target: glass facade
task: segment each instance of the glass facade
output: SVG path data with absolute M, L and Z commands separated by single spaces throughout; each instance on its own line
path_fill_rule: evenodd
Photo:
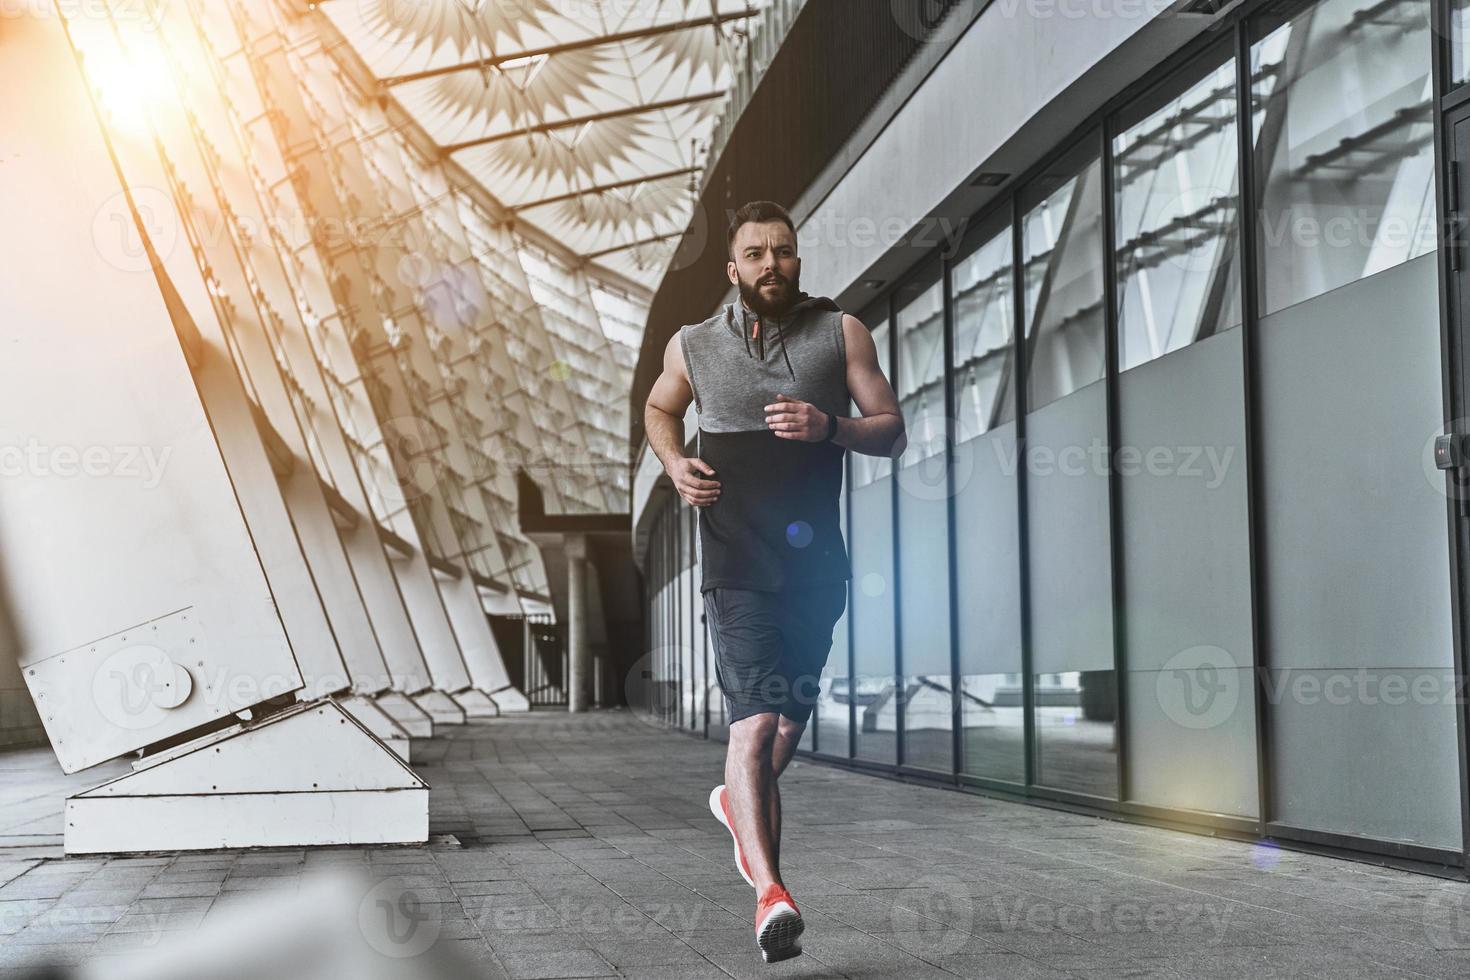
M 857 709 L 854 730 L 856 758 L 896 765 L 899 699 L 901 695 L 896 662 L 895 558 L 892 519 L 894 505 L 892 460 L 884 458 L 849 454 L 850 491 L 848 501 L 848 540 L 852 574 L 849 610 L 853 664 L 850 695 Z M 870 314 L 860 318 L 871 329 L 881 367 L 887 377 L 892 377 L 892 338 L 886 309 L 881 315 Z M 851 531 L 858 527 L 866 529 L 861 535 Z
M 905 544 L 897 551 L 899 594 L 899 649 L 901 653 L 903 764 L 948 772 L 953 766 L 952 742 L 954 699 L 950 654 L 948 547 L 948 476 L 944 286 L 936 263 L 905 286 L 895 295 L 898 357 L 893 380 L 907 428 L 907 446 L 899 461 L 896 488 L 898 536 Z
M 844 513 L 854 568 L 851 603 L 829 659 L 815 741 L 817 754 L 865 763 L 1114 812 L 1161 816 L 1270 836 L 1437 860 L 1462 850 L 1456 704 L 1442 693 L 1455 675 L 1445 497 L 1419 457 L 1443 418 L 1427 2 L 1403 0 L 1389 17 L 1364 17 L 1346 0 L 1256 5 L 1094 120 L 971 221 L 959 249 L 921 261 L 863 314 L 900 401 L 910 444 L 897 462 L 850 454 Z M 1454 48 L 1448 74 L 1465 73 Z
M 1429 0 L 1403 0 L 1395 4 L 1391 23 L 1363 17 L 1353 0 L 1325 0 L 1317 4 L 1281 3 L 1254 24 L 1250 68 L 1259 215 L 1260 313 L 1265 316 L 1423 254 L 1435 248 Z
M 954 540 L 972 543 L 955 549 L 955 582 L 961 737 L 961 772 L 1013 784 L 1025 782 L 1025 756 L 1019 536 L 1017 509 L 1015 394 L 1015 284 L 1012 226 L 1007 219 L 982 225 L 970 247 L 950 268 L 954 339 L 950 373 L 955 402 L 954 469 Z
M 1113 139 L 1111 163 L 1115 213 L 1115 258 L 1118 287 L 1118 345 L 1120 370 L 1127 370 L 1240 323 L 1237 140 L 1234 58 L 1222 46 L 1200 59 L 1197 69 L 1175 79 L 1120 118 L 1121 130 Z

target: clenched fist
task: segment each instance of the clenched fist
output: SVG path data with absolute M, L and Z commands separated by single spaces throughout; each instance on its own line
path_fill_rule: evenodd
M 776 402 L 765 407 L 767 425 L 778 437 L 810 442 L 822 441 L 825 437 L 829 421 L 829 415 L 808 402 L 793 399 L 778 393 Z
M 701 459 L 691 457 L 681 457 L 667 471 L 679 495 L 691 506 L 704 507 L 713 503 L 718 499 L 720 484 L 716 481 L 702 478 L 706 476 L 715 476 L 715 471 Z

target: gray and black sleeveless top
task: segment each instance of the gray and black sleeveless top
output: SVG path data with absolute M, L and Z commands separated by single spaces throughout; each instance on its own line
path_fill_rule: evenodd
M 840 416 L 850 416 L 851 396 L 846 384 L 846 359 L 841 310 L 831 299 L 802 295 L 782 317 L 758 318 L 737 301 L 702 323 L 681 327 L 679 337 L 699 419 L 697 454 L 714 469 L 721 493 L 715 504 L 697 509 L 699 555 L 703 571 L 701 591 L 718 587 L 779 591 L 849 579 L 849 559 L 841 531 L 839 511 L 845 449 L 832 443 L 812 443 L 778 437 L 767 427 L 764 407 L 784 395 Z

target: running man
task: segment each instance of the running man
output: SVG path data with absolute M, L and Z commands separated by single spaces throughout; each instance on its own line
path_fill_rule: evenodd
M 875 345 L 867 326 L 829 300 L 802 293 L 795 227 L 785 208 L 770 202 L 750 202 L 734 213 L 728 232 L 728 277 L 740 297 L 703 323 L 682 327 L 665 348 L 662 369 L 644 408 L 647 439 L 682 498 L 697 510 L 703 598 L 730 729 L 724 783 L 712 790 L 709 807 L 733 837 L 736 868 L 757 891 L 756 940 L 766 963 L 798 955 L 803 923 L 779 870 L 781 810 L 777 780 L 793 755 L 815 703 L 835 624 L 846 606 L 850 565 L 838 518 L 845 451 L 891 457 L 902 453 L 906 440 L 897 400 L 879 365 Z M 683 418 L 692 400 L 698 414 L 697 455 L 686 458 Z M 862 417 L 850 416 L 853 401 Z

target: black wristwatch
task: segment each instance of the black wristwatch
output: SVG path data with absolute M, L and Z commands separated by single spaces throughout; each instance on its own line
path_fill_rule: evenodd
M 822 440 L 824 442 L 830 442 L 834 439 L 838 429 L 837 416 L 833 413 L 828 413 L 829 419 L 826 432 Z

